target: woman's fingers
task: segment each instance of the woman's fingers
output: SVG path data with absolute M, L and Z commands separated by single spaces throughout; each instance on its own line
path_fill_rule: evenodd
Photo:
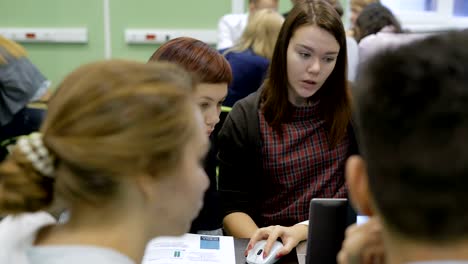
M 269 230 L 269 235 L 267 239 L 267 242 L 264 248 L 264 257 L 268 256 L 270 253 L 271 247 L 272 247 L 274 242 L 281 236 L 284 231 L 284 227 L 278 225 L 276 226 L 271 226 Z

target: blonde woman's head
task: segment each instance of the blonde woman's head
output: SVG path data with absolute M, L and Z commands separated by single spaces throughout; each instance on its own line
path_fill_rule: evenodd
M 266 58 L 271 59 L 276 41 L 278 37 L 279 32 L 284 21 L 284 19 L 282 15 L 275 11 L 270 9 L 264 9 L 254 13 L 250 17 L 247 25 L 238 43 L 234 48 L 228 51 L 242 51 L 251 48 L 255 54 L 259 55 Z

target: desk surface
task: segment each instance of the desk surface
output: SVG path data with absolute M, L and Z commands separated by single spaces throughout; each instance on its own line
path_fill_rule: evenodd
M 291 253 L 284 257 L 279 261 L 276 263 L 281 264 L 305 264 L 305 257 L 306 252 L 307 244 L 306 242 L 301 242 Z M 245 259 L 244 252 L 247 246 L 249 239 L 243 239 L 235 238 L 234 240 L 235 252 L 236 264 L 246 264 Z

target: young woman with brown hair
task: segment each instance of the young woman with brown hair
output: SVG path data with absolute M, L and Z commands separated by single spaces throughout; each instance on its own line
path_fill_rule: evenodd
M 220 166 L 219 185 L 224 211 L 224 227 L 229 234 L 238 237 L 253 237 L 261 226 L 278 225 L 290 226 L 308 219 L 309 202 L 313 197 L 338 198 L 347 196 L 344 175 L 345 160 L 357 150 L 353 131 L 351 127 L 351 109 L 346 72 L 346 35 L 339 15 L 327 1 L 306 1 L 295 5 L 287 17 L 280 32 L 271 63 L 269 77 L 259 91 L 238 102 L 229 114 L 219 135 L 219 150 Z M 307 227 L 301 225 L 296 227 L 298 236 L 290 245 L 285 240 L 285 252 L 295 245 L 294 241 L 305 239 Z

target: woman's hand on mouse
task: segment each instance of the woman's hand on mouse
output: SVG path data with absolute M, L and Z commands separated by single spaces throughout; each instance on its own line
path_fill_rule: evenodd
M 341 250 L 336 257 L 339 264 L 353 264 L 358 263 L 362 264 L 385 263 L 384 245 L 383 244 L 381 223 L 376 217 L 372 217 L 365 223 L 360 225 L 354 224 L 347 228 L 344 242 Z
M 268 256 L 273 245 L 274 241 L 280 238 L 283 244 L 283 248 L 279 251 L 276 257 L 279 258 L 286 255 L 302 241 L 307 239 L 308 227 L 309 226 L 301 224 L 297 224 L 293 226 L 287 227 L 278 225 L 261 228 L 257 229 L 253 236 L 251 238 L 245 252 L 246 256 L 248 253 L 258 241 L 263 240 L 267 240 L 267 243 L 264 249 L 264 256 Z

